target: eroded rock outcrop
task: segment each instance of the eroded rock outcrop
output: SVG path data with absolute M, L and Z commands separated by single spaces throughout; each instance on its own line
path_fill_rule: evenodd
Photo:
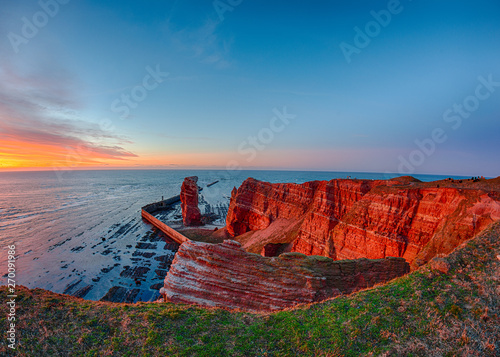
M 390 180 L 355 180 L 339 179 L 328 181 L 315 181 L 302 184 L 272 184 L 249 178 L 237 189 L 233 190 L 226 222 L 228 232 L 250 252 L 260 253 L 270 244 L 288 244 L 288 251 L 303 253 L 307 255 L 321 255 L 338 260 L 342 259 L 371 258 L 376 259 L 391 256 L 404 257 L 415 268 L 425 263 L 438 254 L 448 254 L 462 242 L 471 238 L 491 223 L 500 219 L 500 179 L 461 182 L 444 180 L 425 184 L 409 176 Z
M 162 291 L 170 302 L 193 303 L 205 306 L 223 307 L 251 311 L 271 311 L 293 306 L 300 303 L 309 303 L 319 301 L 342 294 L 348 293 L 391 280 L 408 272 L 410 267 L 402 258 L 391 258 L 375 260 L 363 259 L 344 261 L 336 261 L 322 256 L 308 256 L 298 253 L 288 253 L 275 257 L 269 258 L 246 252 L 237 241 L 227 240 L 220 244 L 213 244 L 194 242 L 183 243 L 176 255 L 166 278 Z
M 198 226 L 202 225 L 201 218 L 202 218 L 200 210 L 198 206 L 198 188 L 197 183 L 198 179 L 197 175 L 185 178 L 181 187 L 181 191 L 180 196 L 183 221 L 185 226 Z

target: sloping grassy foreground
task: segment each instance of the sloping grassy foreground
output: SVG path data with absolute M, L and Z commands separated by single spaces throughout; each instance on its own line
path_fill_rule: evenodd
M 120 304 L 88 301 L 36 289 L 18 288 L 17 326 L 19 343 L 15 354 L 21 356 L 101 356 L 105 355 L 124 356 L 150 355 L 155 356 L 339 356 L 377 355 L 398 356 L 500 356 L 500 297 L 500 224 L 497 224 L 446 258 L 452 270 L 445 274 L 425 268 L 380 287 L 325 302 L 277 313 L 262 315 L 160 303 Z M 7 331 L 6 306 L 1 303 L 1 327 Z M 0 348 L 1 355 L 11 354 L 3 333 Z M 6 288 L 1 288 L 2 301 L 6 301 Z

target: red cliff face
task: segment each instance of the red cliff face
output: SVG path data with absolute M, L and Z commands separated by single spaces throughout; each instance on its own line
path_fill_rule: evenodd
M 182 244 L 165 279 L 163 292 L 169 302 L 194 303 L 204 306 L 224 307 L 249 311 L 271 311 L 291 307 L 300 303 L 311 303 L 372 286 L 376 284 L 385 282 L 408 272 L 410 267 L 402 258 L 393 258 L 374 260 L 363 259 L 348 261 L 334 261 L 328 258 L 317 256 L 310 257 L 296 253 L 287 253 L 276 257 L 268 258 L 247 252 L 235 241 L 227 240 L 220 244 L 210 244 L 190 241 Z
M 186 177 L 183 182 L 180 195 L 182 214 L 183 218 L 183 222 L 185 226 L 197 226 L 202 225 L 201 218 L 201 213 L 198 206 L 198 188 L 197 183 L 199 177 L 194 176 L 190 177 Z
M 243 244 L 249 251 L 259 253 L 270 243 L 288 244 L 285 250 L 312 255 L 323 255 L 334 259 L 381 258 L 389 256 L 403 257 L 415 267 L 423 264 L 436 255 L 449 253 L 462 242 L 473 237 L 493 221 L 500 220 L 500 180 L 483 180 L 479 183 L 442 181 L 430 183 L 422 183 L 410 178 L 374 181 L 368 180 L 347 180 L 315 181 L 302 184 L 272 184 L 249 178 L 233 193 L 226 221 L 228 233 Z

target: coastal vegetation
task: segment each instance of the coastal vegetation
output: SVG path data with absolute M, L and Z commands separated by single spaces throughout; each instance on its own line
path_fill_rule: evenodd
M 146 303 L 126 304 L 90 301 L 37 289 L 17 288 L 17 350 L 9 350 L 5 337 L 0 343 L 0 353 L 21 356 L 64 356 L 68 355 L 89 356 L 154 356 L 158 355 L 181 356 L 386 356 L 453 356 L 457 355 L 498 356 L 500 352 L 500 223 L 496 223 L 446 257 L 440 259 L 440 264 L 431 264 L 387 284 L 353 294 L 314 304 L 300 306 L 274 313 L 257 314 L 168 303 Z M 2 326 L 7 326 L 6 305 L 2 303 L 0 319 Z M 2 301 L 6 301 L 7 289 L 3 286 L 0 291 Z

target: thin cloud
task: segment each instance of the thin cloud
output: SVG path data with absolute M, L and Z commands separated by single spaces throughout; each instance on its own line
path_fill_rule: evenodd
M 201 63 L 215 66 L 218 68 L 225 68 L 231 66 L 231 62 L 227 59 L 229 55 L 233 39 L 221 39 L 217 32 L 220 21 L 209 19 L 201 26 L 193 29 L 188 29 L 176 30 L 170 20 L 167 20 L 164 28 L 166 35 L 179 50 L 187 52 L 191 57 L 196 59 Z
M 78 111 L 82 105 L 76 99 L 74 88 L 76 84 L 72 77 L 61 70 L 54 76 L 55 68 L 41 66 L 30 73 L 24 74 L 5 60 L 0 63 L 0 155 L 4 162 L 11 161 L 15 159 L 27 162 L 41 159 L 44 153 L 47 157 L 47 162 L 55 160 L 76 152 L 80 153 L 82 162 L 100 163 L 100 160 L 123 160 L 138 156 L 124 149 L 123 145 L 130 143 L 128 139 L 113 132 L 103 130 L 98 124 L 86 121 L 78 117 Z

